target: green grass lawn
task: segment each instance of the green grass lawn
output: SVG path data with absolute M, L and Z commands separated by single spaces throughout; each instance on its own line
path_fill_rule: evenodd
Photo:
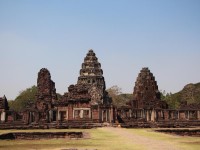
M 164 141 L 172 145 L 172 144 L 176 144 L 180 149 L 191 150 L 200 150 L 200 137 L 181 136 L 175 135 L 171 135 L 169 134 L 156 132 L 152 129 L 129 129 L 128 128 L 129 132 L 135 133 L 135 134 L 150 138 L 150 139 L 154 139 L 160 141 Z
M 57 150 L 61 149 L 74 148 L 84 150 L 86 149 L 89 150 L 142 150 L 147 148 L 144 145 L 135 143 L 130 141 L 116 133 L 112 132 L 108 132 L 107 130 L 103 130 L 102 128 L 98 128 L 96 129 L 60 129 L 38 130 L 0 130 L 0 134 L 8 132 L 44 132 L 56 132 L 61 131 L 59 132 L 67 131 L 65 132 L 74 131 L 79 131 L 86 132 L 90 134 L 90 138 L 86 139 L 71 140 L 61 139 L 38 140 L 0 140 L 0 150 L 24 150 L 31 149 L 29 150 L 43 149 L 41 150 L 48 149 L 57 149 Z M 132 134 L 136 134 L 142 137 L 163 141 L 164 141 L 170 144 L 177 144 L 177 146 L 181 149 L 191 150 L 195 150 L 200 149 L 200 138 L 192 137 L 183 137 L 170 135 L 162 133 L 155 132 L 154 133 L 152 129 L 122 129 Z

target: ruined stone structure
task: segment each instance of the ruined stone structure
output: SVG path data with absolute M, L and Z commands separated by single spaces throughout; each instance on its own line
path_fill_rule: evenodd
M 7 119 L 6 113 L 9 109 L 8 102 L 7 101 L 7 97 L 6 99 L 5 95 L 2 97 L 0 97 L 0 122 L 5 122 Z
M 37 85 L 38 92 L 37 93 L 37 100 L 39 101 L 43 101 L 52 103 L 53 101 L 57 100 L 56 90 L 55 87 L 55 83 L 51 80 L 51 76 L 49 71 L 45 68 L 42 68 L 38 74 Z
M 26 108 L 24 111 L 23 119 L 27 122 L 26 123 L 38 122 L 43 123 L 47 123 L 51 121 L 52 119 L 52 113 L 54 108 L 53 105 L 53 101 L 54 103 L 57 99 L 56 91 L 55 87 L 55 83 L 51 80 L 51 76 L 49 71 L 45 68 L 43 68 L 39 71 L 38 75 L 37 84 L 37 93 L 36 98 L 37 98 L 35 103 L 32 103 L 27 106 L 27 110 Z

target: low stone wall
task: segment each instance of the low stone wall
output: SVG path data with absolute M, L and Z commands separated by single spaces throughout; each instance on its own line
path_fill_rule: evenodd
M 165 133 L 173 134 L 183 136 L 191 136 L 200 137 L 200 129 L 159 129 L 154 131 Z
M 159 121 L 155 122 L 149 121 L 148 122 L 146 121 L 130 120 L 126 120 L 124 123 L 120 123 L 121 127 L 130 128 L 187 128 L 200 127 L 200 120 L 187 120 L 183 121 L 177 120 Z
M 11 139 L 11 140 L 18 139 L 24 140 L 45 139 L 59 138 L 74 139 L 78 139 L 83 138 L 83 133 L 81 132 L 12 132 L 14 133 L 9 133 L 1 134 L 0 136 L 0 140 Z
M 54 122 L 56 123 L 51 123 L 37 124 L 39 123 L 28 124 L 20 123 L 22 124 L 8 123 L 0 123 L 0 128 L 1 130 L 5 129 L 3 130 L 12 129 L 65 129 L 74 128 L 85 129 L 89 129 L 93 128 L 102 127 L 102 123 L 89 123 L 73 122 L 66 122 L 58 123 Z

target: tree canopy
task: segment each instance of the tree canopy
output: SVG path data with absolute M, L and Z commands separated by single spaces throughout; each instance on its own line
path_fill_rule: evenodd
M 200 83 L 195 83 L 197 84 L 187 84 L 182 90 L 178 92 L 173 94 L 171 93 L 167 93 L 164 91 L 161 92 L 162 96 L 161 95 L 162 100 L 166 101 L 169 106 L 169 108 L 174 109 L 176 109 L 180 107 L 181 102 L 182 102 L 186 101 L 188 104 L 195 103 L 200 103 Z
M 112 96 L 113 104 L 113 105 L 117 107 L 124 106 L 125 106 L 128 101 L 132 99 L 132 94 L 122 94 L 121 89 L 122 88 L 120 88 L 116 85 L 113 86 L 108 89 L 107 90 L 108 93 L 111 98 Z
M 37 87 L 34 84 L 33 86 L 24 90 L 20 92 L 18 96 L 16 97 L 14 101 L 8 101 L 10 109 L 14 110 L 15 111 L 20 111 L 24 109 L 29 102 L 35 102 L 36 100 Z

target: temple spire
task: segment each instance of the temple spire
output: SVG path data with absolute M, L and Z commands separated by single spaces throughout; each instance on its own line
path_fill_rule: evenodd
M 105 83 L 103 75 L 103 70 L 101 69 L 101 65 L 98 61 L 98 57 L 97 59 L 96 55 L 92 49 L 90 49 L 86 55 L 85 59 L 84 57 L 84 63 L 83 61 L 82 66 L 80 70 L 80 76 L 78 78 L 78 84 L 88 84 L 90 85 L 95 84 L 99 87 L 101 87 L 104 91 L 105 89 Z
M 167 106 L 165 103 L 160 100 L 160 91 L 159 93 L 157 82 L 156 83 L 155 78 L 153 75 L 150 71 L 149 68 L 145 67 L 147 68 L 142 68 L 142 69 L 139 74 L 135 83 L 135 85 L 133 93 L 133 97 L 135 104 L 135 106 L 133 107 L 140 108 L 166 108 Z

